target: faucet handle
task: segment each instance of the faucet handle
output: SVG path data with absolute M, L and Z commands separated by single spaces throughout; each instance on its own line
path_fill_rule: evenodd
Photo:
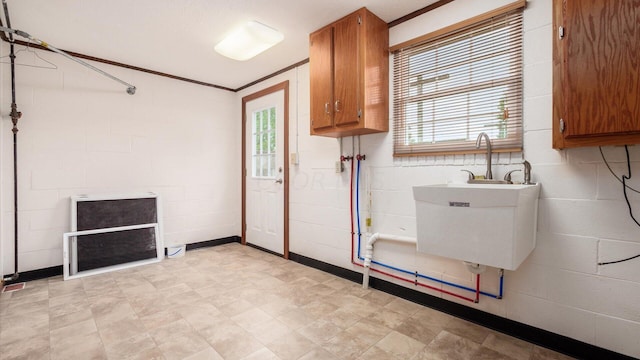
M 475 175 L 470 171 L 465 169 L 463 169 L 459 171 L 466 172 L 468 173 L 468 180 L 473 180 L 475 179 Z
M 513 172 L 522 171 L 519 169 L 514 169 L 505 174 L 504 179 L 506 182 L 511 183 L 512 183 L 511 175 Z

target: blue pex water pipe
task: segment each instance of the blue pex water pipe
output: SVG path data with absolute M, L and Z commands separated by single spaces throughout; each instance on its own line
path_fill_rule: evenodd
M 432 277 L 393 266 L 373 260 L 371 260 L 371 263 L 377 265 L 396 271 L 414 276 L 417 278 L 421 278 L 463 290 L 475 293 L 476 289 Z M 361 155 L 356 156 L 357 161 L 356 184 L 356 212 L 358 236 L 357 251 L 357 257 L 360 261 L 364 261 L 364 259 L 361 255 L 361 231 L 360 220 L 359 197 L 359 189 L 360 169 Z M 484 291 L 480 291 L 480 294 L 497 299 L 502 299 L 503 295 L 504 274 L 504 270 L 500 269 L 499 286 L 499 294 L 497 295 Z

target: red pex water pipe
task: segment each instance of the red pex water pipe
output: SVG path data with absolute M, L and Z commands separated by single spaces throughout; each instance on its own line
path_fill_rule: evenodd
M 355 162 L 351 161 L 350 187 L 350 209 L 351 231 L 351 260 L 352 264 L 356 264 L 354 257 L 354 252 L 355 252 L 354 248 L 355 236 L 354 228 L 353 209 L 353 189 L 354 167 L 354 163 Z
M 370 270 L 402 281 L 433 290 L 461 299 L 472 302 L 477 302 L 476 300 L 471 298 L 460 295 L 446 290 L 429 285 L 421 283 L 416 280 L 407 279 L 400 276 L 383 271 L 374 268 L 370 268 Z M 354 261 L 351 262 L 359 267 L 363 267 L 365 266 Z
M 370 270 L 392 278 L 426 288 L 464 300 L 477 303 L 479 302 L 480 288 L 479 281 L 480 274 L 477 274 L 476 283 L 476 295 L 475 299 L 463 296 L 449 291 L 426 284 L 418 282 L 417 279 L 409 279 L 387 272 L 370 267 Z M 355 250 L 354 246 L 355 238 L 354 220 L 353 211 L 354 208 L 353 203 L 353 191 L 354 169 L 354 164 L 353 157 L 349 157 L 341 156 L 341 161 L 351 160 L 350 189 L 350 213 L 351 235 L 351 262 L 352 264 L 363 268 L 365 266 L 355 261 Z M 364 156 L 358 155 L 358 160 L 364 159 Z

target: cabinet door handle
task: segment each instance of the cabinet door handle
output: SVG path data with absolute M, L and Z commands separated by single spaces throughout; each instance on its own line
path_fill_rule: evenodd
M 327 103 L 329 102 L 325 103 L 325 112 L 326 114 L 330 114 L 329 107 L 329 103 Z
M 340 104 L 340 100 L 336 100 L 334 104 L 334 108 L 335 112 L 339 112 L 340 110 L 339 106 Z

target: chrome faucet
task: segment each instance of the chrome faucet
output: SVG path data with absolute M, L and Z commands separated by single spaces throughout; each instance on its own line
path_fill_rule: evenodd
M 486 162 L 487 168 L 485 178 L 488 179 L 493 179 L 492 174 L 491 166 L 492 164 L 492 151 L 491 142 L 489 136 L 484 132 L 482 132 L 478 135 L 476 143 L 476 148 L 479 149 L 481 145 L 482 138 L 484 137 L 486 145 L 487 150 L 486 153 Z
M 526 185 L 535 184 L 531 182 L 531 167 L 530 163 L 526 160 L 523 162 L 524 168 L 524 184 Z

